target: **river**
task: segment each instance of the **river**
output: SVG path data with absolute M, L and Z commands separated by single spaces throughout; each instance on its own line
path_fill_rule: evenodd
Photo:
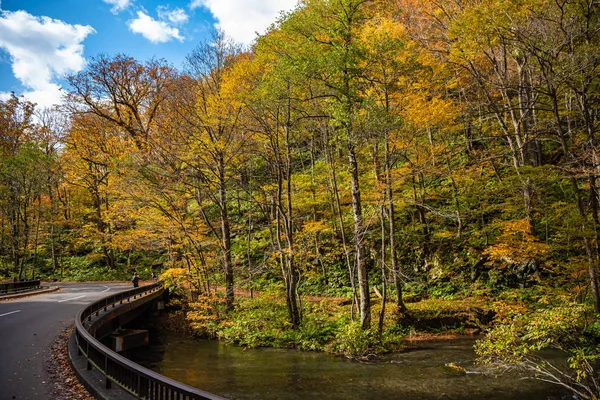
M 320 353 L 281 349 L 245 349 L 215 341 L 197 340 L 177 333 L 152 331 L 153 340 L 150 346 L 134 350 L 129 356 L 135 361 L 164 375 L 198 388 L 232 399 L 281 399 L 292 400 L 317 399 L 321 400 L 446 399 L 501 399 L 554 400 L 571 398 L 557 386 L 530 379 L 514 372 L 497 375 L 486 373 L 474 364 L 473 340 L 429 341 L 411 345 L 406 351 L 386 356 L 369 363 L 352 361 L 342 357 Z M 450 368 L 444 367 L 448 363 L 453 363 L 466 369 L 468 374 L 454 375 Z

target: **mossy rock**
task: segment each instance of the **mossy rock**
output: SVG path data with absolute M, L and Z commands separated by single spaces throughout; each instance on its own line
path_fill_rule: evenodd
M 446 374 L 455 376 L 466 375 L 467 372 L 466 369 L 460 366 L 453 363 L 448 363 L 443 366 L 442 365 L 442 369 Z

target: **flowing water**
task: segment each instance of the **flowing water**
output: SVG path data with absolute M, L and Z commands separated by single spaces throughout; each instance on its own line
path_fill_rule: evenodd
M 566 399 L 571 397 L 554 385 L 527 378 L 514 372 L 497 375 L 486 373 L 472 363 L 475 357 L 472 340 L 457 340 L 419 343 L 400 353 L 386 356 L 369 363 L 356 362 L 337 356 L 319 353 L 279 349 L 246 349 L 213 341 L 200 341 L 175 333 L 153 333 L 154 337 L 152 346 L 138 349 L 129 356 L 135 361 L 162 374 L 195 387 L 232 399 L 303 399 L 335 400 L 432 399 Z M 451 368 L 445 367 L 450 362 L 467 369 L 467 374 L 453 374 Z

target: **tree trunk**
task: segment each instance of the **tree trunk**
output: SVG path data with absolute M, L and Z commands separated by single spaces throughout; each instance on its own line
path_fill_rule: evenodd
M 378 326 L 378 330 L 380 334 L 382 334 L 384 325 L 386 308 L 387 292 L 387 272 L 385 259 L 386 249 L 386 240 L 385 217 L 385 205 L 382 204 L 380 208 L 380 215 L 381 237 L 381 253 L 380 258 L 382 287 L 381 306 L 379 317 Z
M 296 328 L 300 325 L 301 319 L 297 298 L 297 291 L 299 278 L 299 274 L 294 261 L 293 221 L 292 198 L 292 190 L 291 186 L 292 174 L 290 139 L 290 105 L 288 100 L 287 120 L 285 127 L 286 163 L 286 211 L 284 220 L 285 222 L 287 248 L 286 263 L 288 279 L 286 280 L 287 284 L 286 290 L 287 294 L 286 299 L 292 328 Z
M 396 235 L 395 212 L 393 200 L 393 194 L 391 174 L 391 167 L 388 137 L 387 138 L 388 133 L 386 131 L 385 144 L 385 156 L 384 163 L 386 178 L 386 196 L 389 227 L 389 239 L 391 264 L 394 284 L 394 288 L 396 293 L 396 304 L 400 312 L 406 312 L 406 307 L 403 301 L 402 294 L 402 283 L 398 261 L 396 245 Z
M 355 271 L 350 260 L 350 251 L 348 247 L 344 226 L 338 187 L 337 182 L 337 176 L 333 159 L 333 154 L 331 154 L 331 149 L 328 145 L 326 149 L 326 154 L 329 166 L 330 177 L 332 189 L 335 201 L 335 209 L 340 227 L 340 232 L 347 269 L 349 274 L 349 278 L 352 290 L 352 297 L 351 318 L 352 322 L 354 320 L 355 306 L 358 302 L 356 286 Z M 326 136 L 326 143 L 330 142 L 328 134 Z
M 226 190 L 224 156 L 221 154 L 218 159 L 219 199 L 221 226 L 221 240 L 223 269 L 225 273 L 226 289 L 226 304 L 227 310 L 232 310 L 234 303 L 234 279 L 233 268 L 231 258 L 231 238 L 226 191 Z
M 359 301 L 360 317 L 361 326 L 363 330 L 369 329 L 371 321 L 369 284 L 368 279 L 368 273 L 365 262 L 365 253 L 363 240 L 364 230 L 364 224 L 363 220 L 358 166 L 354 145 L 349 145 L 348 150 L 348 155 L 350 170 L 351 181 L 352 203 L 354 222 L 354 240 L 356 256 L 356 265 L 358 274 L 359 290 L 360 297 Z

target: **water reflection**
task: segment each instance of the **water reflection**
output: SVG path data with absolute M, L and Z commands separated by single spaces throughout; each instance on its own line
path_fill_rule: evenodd
M 322 400 L 381 399 L 530 399 L 534 400 L 567 398 L 565 393 L 560 391 L 557 386 L 526 378 L 515 373 L 494 376 L 476 373 L 462 375 L 450 374 L 444 365 L 451 362 L 473 372 L 477 372 L 473 362 L 475 356 L 472 347 L 472 341 L 438 342 L 412 348 L 405 352 L 387 356 L 373 363 L 360 363 L 325 354 L 278 349 L 245 349 L 212 341 L 198 341 L 173 333 L 163 333 L 151 347 L 136 350 L 131 356 L 134 360 L 169 377 L 230 399 L 287 399 L 292 400 L 317 399 Z

